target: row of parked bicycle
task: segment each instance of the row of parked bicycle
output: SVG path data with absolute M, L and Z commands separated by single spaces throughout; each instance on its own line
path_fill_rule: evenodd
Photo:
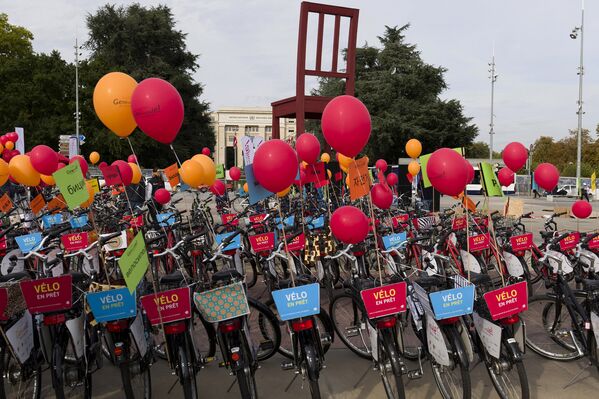
M 150 200 L 134 210 L 124 193 L 101 191 L 89 209 L 76 212 L 46 208 L 33 215 L 28 198 L 19 198 L 1 214 L 0 315 L 0 398 L 40 398 L 43 371 L 47 369 L 57 398 L 91 398 L 93 374 L 107 363 L 119 369 L 126 398 L 151 398 L 152 364 L 164 358 L 178 379 L 184 398 L 201 397 L 197 377 L 203 367 L 216 359 L 236 380 L 241 398 L 257 398 L 260 390 L 255 377 L 260 363 L 279 352 L 286 359 L 281 366 L 305 380 L 312 398 L 321 398 L 319 381 L 327 352 L 336 338 L 357 355 L 373 362 L 389 398 L 406 398 L 404 380 L 423 377 L 427 361 L 442 398 L 471 398 L 470 370 L 477 358 L 483 363 L 500 398 L 530 398 L 530 390 L 523 358 L 526 347 L 551 360 L 569 360 L 586 357 L 598 368 L 597 336 L 599 328 L 598 234 L 557 231 L 556 214 L 546 217 L 538 246 L 522 221 L 531 214 L 511 219 L 494 212 L 470 213 L 456 207 L 434 214 L 401 204 L 386 211 L 375 211 L 370 235 L 361 243 L 342 246 L 330 235 L 329 216 L 345 199 L 329 198 L 310 188 L 303 194 L 272 203 L 267 200 L 232 213 L 229 200 L 221 198 L 215 215 L 212 195 L 201 190 L 179 194 L 194 200 L 188 208 L 176 199 L 164 207 Z M 46 201 L 51 204 L 54 193 L 45 188 Z M 368 209 L 367 202 L 356 204 Z

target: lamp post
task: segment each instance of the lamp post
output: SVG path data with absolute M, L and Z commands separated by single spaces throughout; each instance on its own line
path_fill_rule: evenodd
M 491 82 L 491 100 L 490 123 L 490 129 L 489 133 L 490 137 L 489 154 L 489 160 L 492 161 L 493 157 L 493 145 L 494 125 L 494 86 L 498 76 L 495 72 L 495 64 L 494 47 L 493 49 L 492 62 L 488 64 L 490 68 L 489 70 Z
M 78 41 L 76 37 L 75 48 L 75 73 L 76 83 L 75 87 L 76 101 L 76 110 L 75 114 L 76 130 L 76 155 L 80 155 L 80 127 L 79 123 L 80 119 L 79 104 L 79 94 L 78 71 L 78 62 L 80 53 L 79 52 L 80 49 L 78 45 Z
M 577 113 L 578 117 L 577 142 L 577 152 L 576 175 L 576 185 L 577 193 L 580 194 L 581 163 L 582 130 L 583 104 L 583 84 L 584 66 L 583 62 L 584 26 L 584 0 L 582 0 L 581 9 L 581 25 L 573 29 L 570 36 L 573 40 L 577 39 L 580 33 L 580 57 L 578 70 L 579 82 L 579 94 L 577 103 L 578 105 Z

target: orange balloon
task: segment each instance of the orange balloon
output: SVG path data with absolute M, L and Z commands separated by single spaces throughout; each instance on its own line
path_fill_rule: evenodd
M 418 157 L 421 154 L 422 150 L 422 145 L 419 140 L 415 139 L 410 139 L 406 144 L 405 148 L 406 152 L 410 157 L 414 159 Z
M 82 208 L 86 208 L 90 206 L 93 202 L 95 197 L 95 193 L 93 188 L 91 184 L 90 183 L 86 181 L 86 186 L 88 193 L 88 200 L 87 200 L 80 205 Z
M 128 163 L 132 170 L 133 174 L 131 182 L 133 184 L 137 184 L 141 181 L 142 175 L 141 169 L 139 167 L 136 163 Z
M 411 161 L 408 166 L 408 171 L 412 176 L 416 176 L 419 172 L 420 170 L 420 166 L 418 162 L 414 160 L 415 161 Z
M 275 194 L 280 198 L 284 197 L 290 192 L 291 186 L 289 186 L 289 187 Z
M 2 186 L 8 181 L 9 175 L 9 167 L 7 162 L 6 162 L 2 159 L 0 159 L 0 186 Z
M 0 152 L 1 154 L 4 150 L 4 147 L 0 142 Z
M 104 125 L 119 137 L 126 137 L 130 135 L 137 126 L 131 110 L 131 96 L 137 85 L 136 81 L 128 75 L 120 72 L 112 72 L 103 76 L 98 82 L 95 87 L 93 95 L 93 101 L 95 112 Z
M 327 170 L 328 179 L 330 180 L 332 177 L 332 172 L 329 170 Z
M 9 150 L 13 150 L 14 148 L 14 143 L 11 141 L 7 141 L 5 144 L 5 148 Z
M 90 152 L 89 158 L 90 162 L 94 165 L 98 162 L 99 162 L 100 158 L 100 154 L 98 152 L 94 151 L 91 154 Z
M 204 180 L 204 172 L 201 164 L 192 160 L 187 160 L 180 166 L 179 173 L 183 182 L 193 188 L 196 188 L 200 186 Z
M 323 153 L 320 158 L 321 162 L 328 163 L 330 162 L 330 155 L 327 153 Z
M 52 186 L 56 184 L 54 179 L 53 176 L 40 174 L 40 177 L 42 181 L 46 184 L 50 186 Z
M 16 156 L 11 159 L 8 166 L 10 175 L 20 184 L 28 186 L 35 186 L 39 185 L 40 181 L 40 175 L 33 167 L 30 160 L 29 156 L 20 154 Z
M 339 163 L 341 169 L 346 173 L 348 173 L 349 167 L 352 162 L 353 162 L 353 158 L 350 158 L 338 153 L 337 156 Z
M 211 186 L 216 179 L 216 168 L 214 162 L 210 157 L 203 154 L 197 154 L 192 157 L 191 160 L 201 165 L 203 172 L 202 179 L 200 185 Z
M 248 182 L 244 183 L 243 188 L 244 192 L 246 192 L 247 194 L 248 190 L 248 183 L 246 183 Z

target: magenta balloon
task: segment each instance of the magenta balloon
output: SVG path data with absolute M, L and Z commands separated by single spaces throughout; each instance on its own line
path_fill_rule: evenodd
M 502 158 L 506 166 L 514 172 L 516 172 L 522 168 L 526 164 L 528 157 L 528 152 L 525 146 L 518 142 L 510 142 L 505 148 L 502 154 Z
M 550 193 L 557 185 L 559 180 L 559 171 L 553 164 L 549 163 L 540 163 L 536 168 L 534 172 L 534 178 L 537 185 Z
M 576 217 L 580 219 L 582 219 L 586 218 L 590 216 L 592 212 L 592 206 L 589 202 L 582 200 L 576 200 L 578 201 L 574 202 L 571 208 L 572 214 Z
M 2 157 L 4 161 L 8 162 L 12 159 L 13 155 L 12 155 L 11 151 L 5 151 L 2 153 Z
M 348 157 L 352 158 L 359 154 L 368 141 L 371 131 L 371 120 L 369 112 L 365 105 L 355 97 L 347 95 L 343 95 L 334 98 L 327 104 L 322 114 L 321 125 L 325 139 L 330 146 L 338 152 Z
M 73 156 L 68 163 L 79 162 L 84 178 L 87 174 L 88 170 L 88 164 L 84 157 L 80 155 L 75 155 L 77 156 Z
M 57 170 L 59 170 L 66 166 L 66 164 L 61 162 L 60 161 L 57 165 Z
M 132 154 L 128 156 L 127 161 L 129 163 L 137 163 L 137 159 L 135 155 L 133 154 Z
M 171 197 L 170 192 L 163 188 L 159 188 L 154 194 L 154 198 L 159 204 L 164 205 L 168 203 L 170 201 Z
M 100 162 L 98 166 L 99 168 L 103 168 L 107 166 L 108 166 L 107 162 L 103 161 L 101 162 Z
M 390 186 L 394 186 L 398 184 L 398 178 L 397 174 L 393 173 L 389 173 L 386 177 L 387 182 Z
M 1 136 L 0 137 L 0 143 L 4 146 L 9 139 L 7 136 L 8 135 L 3 135 Z
M 274 139 L 265 142 L 256 150 L 253 163 L 253 172 L 256 179 L 260 184 L 269 191 L 276 193 L 282 191 L 291 185 L 294 181 L 297 175 L 298 167 L 297 155 L 291 146 L 282 140 Z
M 342 206 L 335 211 L 331 216 L 330 225 L 333 235 L 340 241 L 347 244 L 356 244 L 362 242 L 367 236 L 369 229 L 369 224 L 368 219 L 364 213 L 359 209 L 353 206 Z
M 139 128 L 147 135 L 164 144 L 169 144 L 174 141 L 182 125 L 184 116 L 184 108 L 182 99 L 176 88 L 166 81 L 158 78 L 148 78 L 139 83 L 133 92 L 131 98 L 131 107 L 134 118 Z
M 29 155 L 33 168 L 39 173 L 49 176 L 56 171 L 58 163 L 58 156 L 56 152 L 51 148 L 45 145 L 37 145 L 31 150 Z
M 514 183 L 514 178 L 515 174 L 514 173 L 511 169 L 507 167 L 502 167 L 499 171 L 497 175 L 499 182 L 501 186 L 506 187 Z
M 14 149 L 10 151 L 10 152 L 12 156 L 13 157 L 21 154 L 19 150 Z
M 210 148 L 204 147 L 201 152 L 203 155 L 210 156 L 211 152 Z
M 18 139 L 19 136 L 18 135 L 16 132 L 9 132 L 11 133 L 7 133 L 6 136 L 8 140 L 9 141 L 13 141 L 11 142 L 16 143 Z
M 240 179 L 241 175 L 241 171 L 238 167 L 234 166 L 229 169 L 229 175 L 232 181 L 237 181 Z
M 447 195 L 456 196 L 464 191 L 467 181 L 469 172 L 462 156 L 454 150 L 447 148 L 442 148 L 435 151 L 430 157 L 426 166 L 427 175 L 433 187 L 443 194 Z
M 215 180 L 213 184 L 210 188 L 211 192 L 216 195 L 221 196 L 225 194 L 226 188 L 225 184 L 220 180 Z
M 467 182 L 467 184 L 471 183 L 473 181 L 475 174 L 474 168 L 473 167 L 471 163 L 466 160 L 465 159 L 466 164 L 466 168 L 468 173 Z
M 120 175 L 124 185 L 126 186 L 130 185 L 133 177 L 133 172 L 130 165 L 126 162 L 122 160 L 116 160 L 118 161 L 115 161 L 110 165 L 118 167 Z
M 383 159 L 380 159 L 376 161 L 375 165 L 377 169 L 384 173 L 387 170 L 388 166 L 387 162 Z
M 372 186 L 371 192 L 372 202 L 380 209 L 388 209 L 391 207 L 393 200 L 393 195 L 390 189 L 386 186 L 380 183 L 378 183 Z
M 314 164 L 318 161 L 320 153 L 320 144 L 317 138 L 313 135 L 309 133 L 303 133 L 297 138 L 296 143 L 296 150 L 298 155 L 301 160 L 309 164 Z

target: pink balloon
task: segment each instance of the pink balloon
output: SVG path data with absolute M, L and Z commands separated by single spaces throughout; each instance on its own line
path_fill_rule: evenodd
M 525 146 L 518 142 L 510 142 L 504 149 L 502 154 L 502 158 L 506 166 L 514 172 L 516 172 L 522 168 L 526 164 L 528 157 L 528 152 Z
M 592 206 L 589 202 L 582 200 L 576 200 L 578 201 L 574 202 L 571 208 L 572 214 L 576 217 L 580 219 L 584 219 L 590 216 L 592 212 Z
M 154 198 L 159 204 L 163 205 L 167 204 L 170 200 L 171 198 L 171 194 L 166 189 L 162 188 L 159 188 L 154 194 Z
M 133 177 L 133 172 L 130 165 L 126 162 L 121 160 L 116 160 L 118 161 L 114 161 L 111 165 L 115 167 L 116 165 L 119 170 L 120 175 L 124 185 L 126 186 L 130 185 Z
M 393 200 L 393 195 L 390 189 L 386 186 L 380 183 L 378 183 L 372 186 L 371 193 L 372 200 L 375 206 L 376 206 L 380 209 L 388 209 L 391 207 Z
M 260 184 L 269 191 L 276 193 L 284 190 L 292 184 L 297 176 L 298 166 L 297 153 L 285 142 L 278 139 L 274 139 L 265 142 L 256 150 L 253 163 L 253 172 L 256 179 Z
M 469 184 L 473 181 L 475 174 L 474 168 L 473 167 L 471 163 L 466 160 L 465 159 L 466 164 L 467 172 L 468 170 L 467 184 Z
M 221 196 L 225 194 L 226 188 L 225 184 L 220 180 L 215 180 L 213 184 L 210 188 L 211 192 L 216 195 Z
M 365 214 L 359 209 L 353 206 L 342 206 L 335 211 L 331 216 L 330 225 L 333 235 L 340 241 L 347 244 L 356 244 L 362 242 L 367 236 L 369 228 L 369 221 Z
M 66 164 L 61 162 L 60 161 L 57 165 L 57 170 L 59 170 L 66 166 Z
M 367 108 L 361 101 L 352 96 L 347 95 L 343 95 L 334 98 L 327 104 L 322 114 L 321 125 L 324 136 L 328 144 L 338 152 L 348 157 L 352 158 L 359 154 L 368 141 L 371 131 L 371 119 Z
M 203 155 L 210 156 L 211 152 L 209 148 L 205 147 L 204 147 L 201 152 Z
M 128 156 L 127 161 L 129 163 L 137 163 L 137 159 L 135 155 L 133 154 L 132 154 Z
M 398 178 L 397 174 L 393 173 L 389 173 L 386 178 L 388 186 L 394 186 L 398 184 Z
M 134 118 L 139 128 L 147 135 L 164 144 L 169 144 L 174 141 L 180 129 L 183 122 L 184 112 L 184 107 L 182 99 L 177 90 L 167 81 L 157 78 L 148 78 L 139 83 L 133 92 L 131 98 L 131 107 Z
M 9 132 L 11 133 L 7 133 L 6 136 L 8 140 L 9 141 L 13 141 L 11 142 L 16 143 L 19 137 L 17 133 L 15 132 Z
M 4 161 L 9 162 L 12 158 L 13 156 L 11 151 L 5 151 L 2 153 L 2 157 Z
M 376 161 L 375 165 L 377 169 L 384 173 L 387 170 L 388 166 L 387 162 L 383 159 L 380 159 Z
M 537 166 L 534 172 L 534 178 L 537 185 L 550 193 L 557 185 L 559 180 L 559 171 L 553 164 L 549 163 L 542 163 Z
M 497 176 L 500 184 L 504 187 L 506 187 L 514 183 L 514 178 L 515 174 L 514 173 L 511 169 L 507 167 L 504 167 L 499 170 Z
M 4 146 L 9 139 L 7 136 L 8 135 L 3 135 L 1 136 L 0 137 L 0 143 Z
M 84 176 L 86 176 L 88 171 L 88 166 L 87 162 L 84 157 L 80 155 L 75 155 L 77 156 L 73 156 L 68 163 L 79 162 L 83 175 Z
M 63 155 L 58 152 L 57 153 L 58 157 L 58 161 L 67 164 L 69 163 L 69 159 Z
M 229 174 L 230 178 L 234 181 L 238 181 L 240 179 L 241 175 L 241 171 L 238 167 L 234 166 L 229 169 Z
M 39 173 L 49 176 L 57 170 L 58 160 L 58 156 L 56 152 L 51 148 L 45 145 L 37 145 L 31 150 L 29 155 L 33 168 Z
M 13 157 L 21 154 L 19 150 L 14 149 L 10 151 L 10 152 Z
M 443 194 L 447 195 L 456 196 L 464 191 L 467 181 L 469 172 L 462 156 L 452 149 L 446 148 L 442 148 L 435 151 L 431 156 L 426 166 L 427 175 L 433 187 Z
M 100 162 L 98 166 L 100 169 L 105 167 L 108 166 L 107 162 L 103 161 L 101 162 Z
M 303 133 L 297 138 L 296 143 L 296 149 L 299 159 L 309 164 L 313 164 L 317 162 L 320 152 L 320 144 L 318 140 L 314 135 L 307 133 Z

